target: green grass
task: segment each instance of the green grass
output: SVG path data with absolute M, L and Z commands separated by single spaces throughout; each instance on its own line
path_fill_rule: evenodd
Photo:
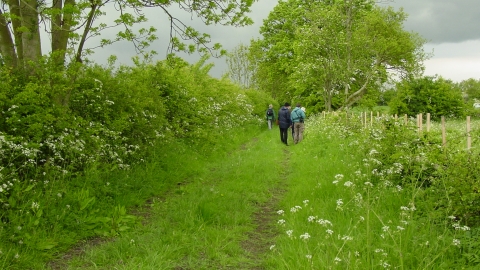
M 241 246 L 248 234 L 255 230 L 256 224 L 252 219 L 255 212 L 275 195 L 275 190 L 282 181 L 284 155 L 278 132 L 273 130 L 264 132 L 237 148 L 226 153 L 220 152 L 201 162 L 200 169 L 186 181 L 174 187 L 167 195 L 152 202 L 148 222 L 143 226 L 138 227 L 133 231 L 125 233 L 114 241 L 97 246 L 88 247 L 83 255 L 75 258 L 69 262 L 68 269 L 216 269 L 228 268 L 239 269 L 254 267 L 262 262 L 252 259 L 248 251 Z M 174 174 L 182 170 L 193 171 L 187 167 L 169 172 Z
M 305 138 L 300 144 L 288 146 L 281 145 L 278 129 L 256 132 L 239 132 L 238 136 L 226 138 L 227 144 L 218 144 L 208 155 L 197 148 L 183 145 L 165 146 L 144 165 L 127 172 L 114 172 L 89 175 L 88 183 L 95 183 L 102 192 L 110 192 L 112 205 L 138 205 L 134 212 L 144 217 L 142 224 L 131 225 L 126 218 L 125 225 L 132 227 L 114 238 L 106 238 L 103 242 L 87 241 L 70 260 L 59 259 L 53 263 L 30 265 L 36 269 L 195 269 L 462 269 L 464 261 L 458 261 L 466 247 L 462 246 L 467 231 L 451 229 L 457 222 L 446 217 L 435 217 L 432 204 L 417 201 L 427 190 L 410 185 L 400 186 L 392 183 L 389 175 L 381 175 L 375 170 L 380 153 L 374 153 L 379 143 L 367 140 L 371 133 L 381 132 L 364 129 L 359 125 L 344 125 L 344 121 L 311 117 L 307 124 Z M 128 215 L 118 208 L 110 216 L 120 225 Z M 474 247 L 470 245 L 470 256 L 476 254 Z M 114 181 L 119 184 L 112 185 L 99 184 Z M 462 245 L 454 245 L 461 239 Z M 151 198 L 144 204 L 146 196 Z

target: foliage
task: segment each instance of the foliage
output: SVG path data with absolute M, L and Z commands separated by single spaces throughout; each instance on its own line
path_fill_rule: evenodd
M 23 256 L 29 250 L 36 250 L 39 257 L 50 256 L 53 251 L 62 249 L 83 238 L 95 236 L 115 236 L 129 230 L 138 220 L 129 215 L 126 208 L 132 204 L 117 199 L 122 193 L 133 194 L 132 190 L 143 189 L 141 178 L 134 183 L 127 179 L 115 179 L 114 175 L 119 171 L 128 171 L 134 166 L 140 166 L 157 151 L 163 152 L 176 141 L 183 141 L 200 154 L 207 154 L 220 149 L 219 140 L 242 126 L 249 125 L 258 126 L 264 113 L 265 101 L 261 95 L 252 95 L 252 101 L 244 90 L 226 80 L 213 79 L 208 75 L 209 65 L 204 66 L 206 58 L 193 66 L 178 58 L 172 57 L 167 60 L 155 63 L 138 63 L 132 67 L 122 66 L 116 70 L 111 67 L 104 67 L 72 64 L 65 69 L 59 69 L 49 57 L 35 64 L 33 73 L 28 73 L 5 66 L 1 69 L 0 109 L 0 217 L 2 224 L 0 231 L 0 250 L 6 257 L 1 260 L 15 262 L 15 256 Z M 154 195 L 153 190 L 145 190 L 142 200 Z M 111 181 L 105 181 L 101 175 L 111 175 Z M 163 187 L 164 183 L 155 178 L 158 185 Z
M 240 44 L 231 51 L 227 56 L 226 62 L 227 60 L 228 69 L 227 73 L 229 78 L 235 83 L 245 88 L 254 88 L 253 75 L 255 71 L 254 65 L 250 62 L 249 57 L 249 49 L 245 44 Z
M 252 61 L 257 67 L 254 78 L 259 88 L 268 93 L 274 98 L 279 101 L 288 101 L 293 99 L 293 93 L 288 81 L 288 77 L 291 72 L 293 56 L 294 55 L 293 46 L 296 29 L 306 22 L 301 18 L 305 12 L 313 3 L 310 1 L 287 0 L 289 1 L 279 1 L 278 5 L 274 7 L 260 29 L 261 39 L 252 40 L 250 46 Z
M 289 160 L 292 170 L 289 176 L 289 191 L 280 202 L 276 224 L 278 235 L 270 248 L 266 263 L 268 269 L 315 269 L 319 268 L 346 269 L 420 269 L 478 268 L 478 263 L 475 239 L 478 239 L 477 224 L 470 224 L 452 212 L 453 208 L 444 208 L 435 203 L 435 199 L 452 200 L 451 196 L 446 196 L 441 184 L 422 185 L 435 177 L 448 181 L 447 174 L 437 174 L 431 169 L 442 165 L 442 152 L 436 144 L 420 139 L 414 126 L 402 124 L 389 117 L 377 117 L 372 126 L 364 127 L 357 114 L 345 120 L 344 114 L 331 114 L 325 116 L 311 116 L 306 124 L 305 141 L 290 150 Z M 454 181 L 468 189 L 469 184 Z
M 159 11 L 163 11 L 170 24 L 169 30 L 170 34 L 169 52 L 180 51 L 191 53 L 197 50 L 203 53 L 224 54 L 220 44 L 210 45 L 211 40 L 210 35 L 198 31 L 173 15 L 176 9 L 197 16 L 207 25 L 214 24 L 241 26 L 252 24 L 252 20 L 246 16 L 253 2 L 252 0 L 233 1 L 229 0 L 213 1 L 172 1 L 168 0 L 152 2 L 118 0 L 113 2 L 115 7 L 108 5 L 110 1 L 99 1 L 95 2 L 80 0 L 46 1 L 28 0 L 22 6 L 16 0 L 7 0 L 0 10 L 0 54 L 7 65 L 14 67 L 24 67 L 30 61 L 37 62 L 42 56 L 42 46 L 40 31 L 44 26 L 51 41 L 49 50 L 52 54 L 52 58 L 60 67 L 68 58 L 79 63 L 85 60 L 85 56 L 91 53 L 94 48 L 107 46 L 117 42 L 125 40 L 133 43 L 137 52 L 148 59 L 155 53 L 146 51 L 150 44 L 157 39 L 155 27 L 137 27 L 148 20 L 145 11 L 149 8 L 154 8 Z M 123 28 L 111 39 L 103 37 L 100 41 L 91 48 L 86 48 L 86 40 L 94 37 L 98 37 L 104 32 L 113 28 Z M 108 12 L 108 16 L 117 15 L 112 21 L 104 20 Z M 192 44 L 186 44 L 184 40 L 191 40 Z
M 397 84 L 396 95 L 389 104 L 391 108 L 391 112 L 399 115 L 404 114 L 411 116 L 421 113 L 430 113 L 433 119 L 438 119 L 442 116 L 451 117 L 459 117 L 464 115 L 464 106 L 462 96 L 460 90 L 451 81 L 441 78 L 425 76 L 420 78 L 405 80 Z
M 480 79 L 476 80 L 476 79 L 471 78 L 458 83 L 458 86 L 461 90 L 465 100 L 467 103 L 471 103 L 480 101 Z
M 320 100 L 324 103 L 323 110 L 339 109 L 352 106 L 364 97 L 377 95 L 381 85 L 392 75 L 387 70 L 395 71 L 402 76 L 417 74 L 421 71 L 421 63 L 425 57 L 422 48 L 424 40 L 414 33 L 406 32 L 402 26 L 406 16 L 403 12 L 377 6 L 371 1 L 322 1 L 318 2 L 290 0 L 280 2 L 270 14 L 260 31 L 263 38 L 251 42 L 251 51 L 256 60 L 257 69 L 255 77 L 261 89 L 271 94 L 278 100 L 307 100 L 315 109 Z M 365 102 L 361 105 L 374 106 L 373 102 Z

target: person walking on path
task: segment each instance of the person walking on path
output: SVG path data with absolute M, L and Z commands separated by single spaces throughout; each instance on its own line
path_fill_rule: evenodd
M 271 105 L 270 103 L 269 107 L 266 112 L 266 117 L 268 125 L 268 127 L 271 131 L 272 127 L 272 126 L 276 119 L 276 115 L 274 111 L 272 103 Z
M 283 107 L 281 107 L 278 113 L 278 119 L 280 132 L 281 142 L 288 146 L 288 128 L 292 125 L 291 120 L 290 109 L 290 105 L 287 101 L 287 103 L 285 103 Z
M 296 144 L 300 142 L 303 138 L 304 124 L 304 120 L 306 116 L 304 112 L 301 108 L 301 104 L 297 103 L 295 108 L 291 113 L 291 122 L 293 123 L 294 133 L 294 144 Z

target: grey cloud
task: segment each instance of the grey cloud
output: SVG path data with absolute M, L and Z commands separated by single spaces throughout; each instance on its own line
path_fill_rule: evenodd
M 405 25 L 406 30 L 417 32 L 428 41 L 428 45 L 446 43 L 457 43 L 480 38 L 480 10 L 478 0 L 384 0 L 378 5 L 390 5 L 396 9 L 402 8 L 409 15 Z M 195 27 L 198 31 L 210 34 L 212 38 L 212 43 L 221 43 L 225 49 L 231 50 L 241 43 L 248 44 L 252 38 L 260 37 L 259 29 L 270 12 L 277 4 L 279 0 L 264 0 L 253 3 L 252 12 L 249 16 L 254 20 L 254 24 L 246 27 L 231 27 L 215 25 L 206 26 L 200 19 L 196 18 L 185 12 L 173 9 L 172 13 L 186 24 Z M 145 10 L 149 22 L 144 26 L 154 25 L 158 30 L 159 40 L 155 42 L 151 48 L 158 52 L 157 60 L 165 59 L 169 36 L 169 22 L 166 15 L 157 10 Z M 130 59 L 135 53 L 132 45 L 127 42 L 122 42 L 97 51 L 94 58 L 100 62 L 112 54 L 117 54 L 121 63 L 130 64 Z M 216 65 L 210 73 L 216 77 L 220 77 L 226 70 L 225 58 L 210 60 Z M 193 64 L 199 58 L 197 54 L 191 55 L 179 54 Z M 448 54 L 448 52 L 441 52 L 441 54 Z M 107 33 L 112 36 L 115 33 Z
M 402 8 L 409 16 L 405 24 L 405 29 L 416 32 L 428 40 L 428 42 L 437 44 L 447 42 L 460 42 L 468 40 L 474 40 L 480 38 L 480 15 L 479 0 L 474 0 L 396 0 L 387 3 L 396 9 Z

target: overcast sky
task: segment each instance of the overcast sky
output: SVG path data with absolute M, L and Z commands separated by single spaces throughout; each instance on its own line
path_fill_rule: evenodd
M 429 41 L 425 47 L 425 52 L 433 52 L 434 56 L 425 62 L 426 70 L 424 75 L 440 75 L 445 78 L 458 82 L 470 78 L 480 79 L 480 9 L 478 0 L 385 0 L 379 5 L 390 5 L 397 9 L 402 8 L 409 16 L 405 24 L 405 30 L 417 32 Z M 209 33 L 212 37 L 213 43 L 219 42 L 229 51 L 242 43 L 247 45 L 252 38 L 260 37 L 259 30 L 264 20 L 277 4 L 278 0 L 260 0 L 252 5 L 252 12 L 249 16 L 254 20 L 254 24 L 247 27 L 204 26 L 201 21 L 181 12 L 174 13 L 186 23 L 194 26 L 197 30 Z M 169 26 L 166 16 L 161 15 L 159 9 L 146 12 L 149 21 L 148 25 L 153 25 L 159 30 L 158 35 L 161 39 L 151 47 L 158 52 L 157 60 L 165 59 L 167 49 L 169 32 Z M 135 53 L 133 46 L 126 42 L 122 42 L 97 51 L 93 58 L 97 63 L 104 63 L 109 55 L 114 54 L 118 56 L 119 62 L 128 65 L 132 63 L 130 59 Z M 219 77 L 226 72 L 225 58 L 209 60 L 216 65 L 211 72 L 212 76 Z M 187 56 L 181 55 L 193 63 L 198 59 L 198 55 Z

